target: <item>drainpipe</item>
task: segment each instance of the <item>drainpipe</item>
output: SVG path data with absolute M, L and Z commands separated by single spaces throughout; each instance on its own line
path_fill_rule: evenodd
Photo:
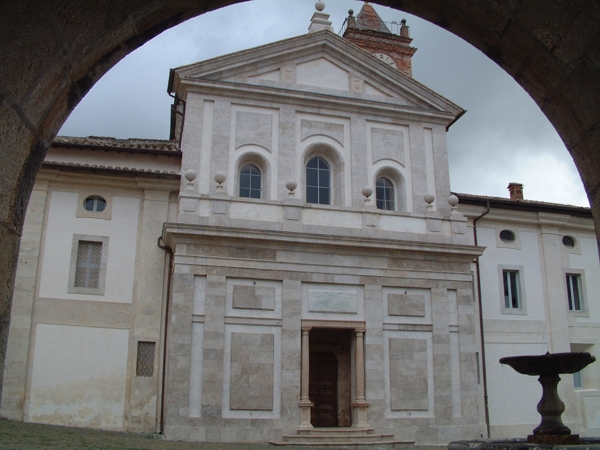
M 170 292 L 174 261 L 172 249 L 164 244 L 162 236 L 158 238 L 157 243 L 158 247 L 165 251 L 167 253 L 169 261 L 168 265 L 169 265 L 167 281 L 165 316 L 164 331 L 163 354 L 161 389 L 160 424 L 160 429 L 159 433 L 164 435 L 165 415 L 165 399 L 166 377 L 167 355 L 167 345 L 168 329 L 170 298 L 171 297 Z
M 484 329 L 482 303 L 481 282 L 479 259 L 479 257 L 475 258 L 477 286 L 477 290 L 479 313 L 480 336 L 481 344 L 482 376 L 484 395 L 484 404 L 485 418 L 488 440 L 490 437 L 490 430 L 489 409 L 487 383 L 486 357 L 485 350 Z M 478 246 L 477 229 L 477 221 L 478 221 L 490 212 L 489 200 L 486 203 L 486 210 L 480 215 L 473 220 L 474 245 Z

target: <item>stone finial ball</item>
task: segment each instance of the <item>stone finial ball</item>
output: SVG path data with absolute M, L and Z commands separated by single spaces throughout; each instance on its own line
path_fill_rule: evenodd
M 221 172 L 217 172 L 214 177 L 214 179 L 218 184 L 222 184 L 226 180 L 226 176 L 225 174 Z
M 425 194 L 424 197 L 424 201 L 428 204 L 432 204 L 434 202 L 435 198 L 436 197 L 432 194 Z
M 290 180 L 286 182 L 286 188 L 290 191 L 294 191 L 297 187 L 297 182 L 294 180 Z
M 366 187 L 363 187 L 361 192 L 364 197 L 368 198 L 373 194 L 373 190 L 372 187 L 368 186 L 364 186 Z
M 401 22 L 404 26 L 407 22 L 406 19 L 402 19 Z
M 453 194 L 451 194 L 448 198 L 448 204 L 453 207 L 455 207 L 459 202 L 459 200 L 457 196 Z
M 193 170 L 193 169 L 189 169 L 185 171 L 184 174 L 185 179 L 189 181 L 189 182 L 193 182 L 196 178 L 197 176 L 196 171 Z
M 354 12 L 353 9 L 349 9 L 348 12 L 349 16 L 353 16 Z
M 317 1 L 315 4 L 315 9 L 318 11 L 323 11 L 325 8 L 325 3 L 322 1 Z

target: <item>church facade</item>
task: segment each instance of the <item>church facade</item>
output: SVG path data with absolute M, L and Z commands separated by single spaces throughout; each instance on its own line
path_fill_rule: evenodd
M 168 439 L 217 442 L 410 442 L 436 444 L 488 435 L 505 436 L 538 424 L 534 404 L 515 422 L 506 398 L 525 404 L 511 389 L 515 376 L 498 367 L 496 357 L 533 352 L 583 350 L 595 353 L 600 312 L 594 283 L 600 271 L 589 209 L 451 194 L 445 132 L 465 111 L 411 78 L 410 58 L 414 52 L 405 22 L 397 35 L 391 32 L 367 2 L 356 17 L 350 13 L 344 38 L 334 34 L 322 8 L 313 15 L 308 34 L 171 70 L 168 91 L 174 95 L 170 141 L 117 140 L 108 138 L 57 138 L 39 175 L 27 214 L 18 271 L 2 397 L 2 415 L 18 420 L 145 432 L 164 432 Z M 569 411 L 566 422 L 584 435 L 600 428 L 597 378 L 591 368 L 576 381 L 562 384 Z M 536 396 L 535 385 L 516 377 L 525 399 Z

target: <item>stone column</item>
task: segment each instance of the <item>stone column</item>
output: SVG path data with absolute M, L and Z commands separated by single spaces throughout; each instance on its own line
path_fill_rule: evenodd
M 355 350 L 355 366 L 356 388 L 356 396 L 351 405 L 356 411 L 357 423 L 352 425 L 358 428 L 369 428 L 367 421 L 367 412 L 369 404 L 366 400 L 365 395 L 365 375 L 364 352 L 364 339 L 365 329 L 356 329 Z
M 310 327 L 302 327 L 302 343 L 301 378 L 301 398 L 299 404 L 301 411 L 301 422 L 299 430 L 306 429 L 312 429 L 313 427 L 311 423 L 311 408 L 313 405 L 309 398 L 309 337 Z

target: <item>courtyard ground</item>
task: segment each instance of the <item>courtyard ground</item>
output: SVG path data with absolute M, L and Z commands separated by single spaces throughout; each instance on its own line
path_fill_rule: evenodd
M 21 450 L 57 449 L 66 450 L 84 449 L 89 450 L 119 449 L 128 450 L 249 450 L 308 450 L 305 446 L 291 446 L 279 447 L 267 444 L 218 444 L 163 441 L 154 435 L 148 435 L 103 431 L 79 428 L 27 423 L 0 419 L 0 449 Z M 392 448 L 389 446 L 357 446 L 349 448 L 375 450 Z M 417 447 L 418 450 L 440 450 L 444 447 Z M 309 447 L 313 450 L 327 447 Z M 337 450 L 341 447 L 332 447 Z M 405 449 L 414 447 L 404 447 Z

